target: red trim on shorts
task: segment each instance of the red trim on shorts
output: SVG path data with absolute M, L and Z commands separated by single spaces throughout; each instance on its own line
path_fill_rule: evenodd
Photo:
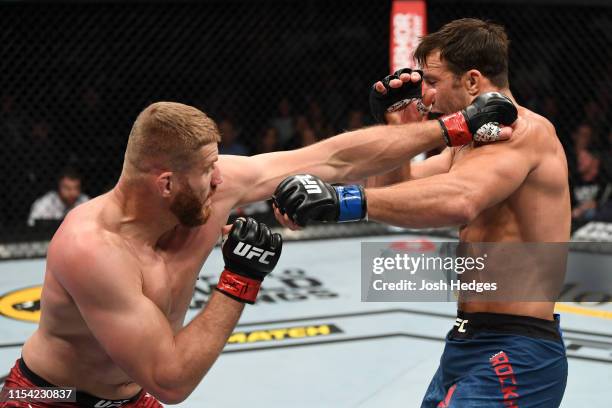
M 32 388 L 36 389 L 41 388 L 32 382 L 20 368 L 18 359 L 5 380 L 3 389 L 12 388 Z M 0 402 L 0 408 L 18 407 L 21 408 L 72 408 L 80 406 L 76 403 L 66 403 L 52 402 L 54 403 L 35 401 L 30 402 L 16 401 L 9 402 Z M 137 400 L 121 405 L 121 407 L 130 408 L 163 408 L 163 406 L 156 398 L 145 392 L 141 392 L 140 396 Z M 110 406 L 115 407 L 115 405 Z
M 454 385 L 450 387 L 446 395 L 444 400 L 440 402 L 437 406 L 437 408 L 448 408 L 451 401 L 451 399 L 456 389 L 457 385 L 458 384 L 454 384 Z

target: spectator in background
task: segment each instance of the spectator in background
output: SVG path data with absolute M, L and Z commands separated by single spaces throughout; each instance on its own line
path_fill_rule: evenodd
M 349 110 L 347 117 L 346 130 L 350 131 L 355 130 L 361 128 L 365 126 L 364 119 L 364 115 L 363 111 L 357 109 Z
M 599 200 L 606 186 L 605 182 L 600 175 L 600 159 L 586 149 L 577 150 L 577 176 L 573 186 L 574 201 L 574 207 L 572 211 L 572 217 L 578 220 L 589 221 L 595 217 Z
M 590 124 L 586 123 L 582 123 L 576 128 L 572 134 L 572 139 L 574 147 L 574 151 L 577 152 L 588 149 L 591 145 L 593 141 L 593 128 Z
M 219 146 L 219 154 L 240 155 L 245 156 L 249 154 L 249 149 L 243 144 L 237 140 L 238 136 L 234 124 L 230 120 L 226 118 L 221 120 L 218 125 L 221 136 L 221 142 Z
M 88 196 L 82 193 L 81 187 L 81 177 L 74 169 L 66 168 L 59 173 L 57 185 L 57 190 L 51 191 L 34 201 L 27 222 L 29 226 L 34 226 L 37 220 L 62 220 L 71 209 L 89 200 Z
M 300 115 L 295 118 L 295 132 L 292 138 L 283 147 L 282 149 L 291 150 L 307 146 L 315 143 L 320 140 L 312 128 L 309 121 L 305 115 Z
M 298 139 L 299 147 L 305 147 L 313 144 L 319 141 L 319 140 L 314 130 L 309 127 L 308 127 L 298 134 Z
M 271 120 L 271 125 L 276 129 L 278 133 L 279 145 L 282 146 L 286 145 L 290 140 L 294 133 L 294 123 L 293 119 L 291 115 L 291 105 L 287 97 L 283 97 L 279 102 L 278 107 L 278 112 L 276 117 Z
M 310 126 L 315 133 L 318 139 L 324 139 L 331 136 L 335 134 L 334 130 L 328 123 L 325 117 L 319 104 L 316 100 L 311 100 L 308 105 L 308 113 L 307 117 L 310 124 Z
M 257 154 L 273 152 L 279 150 L 279 143 L 278 132 L 275 127 L 270 126 L 266 126 L 260 133 L 258 143 Z

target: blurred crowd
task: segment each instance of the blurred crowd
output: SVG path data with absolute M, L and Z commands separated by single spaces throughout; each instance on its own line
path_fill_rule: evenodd
M 336 114 L 335 121 L 329 119 L 329 115 L 324 113 L 319 103 L 315 99 L 307 102 L 305 109 L 296 112 L 288 98 L 283 96 L 278 104 L 275 116 L 271 118 L 256 132 L 254 137 L 246 132 L 230 118 L 224 117 L 217 122 L 222 136 L 222 141 L 219 147 L 220 154 L 251 155 L 283 150 L 289 150 L 307 146 L 334 135 L 347 131 L 358 129 L 372 123 L 362 109 L 357 108 L 349 109 L 344 116 L 341 112 Z
M 36 5 L 16 4 L 0 13 L 4 29 L 3 87 L 0 92 L 0 164 L 3 168 L 3 196 L 0 203 L 0 231 L 42 225 L 37 219 L 59 217 L 89 196 L 97 196 L 112 187 L 120 174 L 126 139 L 135 116 L 149 103 L 161 100 L 179 101 L 198 107 L 215 119 L 222 134 L 221 154 L 251 155 L 306 146 L 341 132 L 371 125 L 367 94 L 369 86 L 389 70 L 389 2 L 364 1 L 240 2 L 240 13 L 212 2 L 188 2 L 179 6 L 165 2 L 146 2 L 118 7 L 92 4 Z M 429 1 L 427 30 L 434 31 L 450 20 L 468 15 L 504 23 L 513 42 L 510 48 L 510 85 L 518 103 L 550 119 L 567 153 L 575 227 L 592 220 L 612 221 L 612 88 L 611 33 L 609 8 L 499 4 L 466 1 L 461 7 L 450 7 L 444 2 Z M 55 208 L 47 213 L 40 210 L 44 202 Z M 131 27 L 122 32 L 115 27 Z
M 554 97 L 532 98 L 526 101 L 525 105 L 548 118 L 556 126 L 558 135 L 567 153 L 572 197 L 574 224 L 580 225 L 592 220 L 612 222 L 612 128 L 608 125 L 612 122 L 611 95 L 605 86 L 596 93 L 597 98 L 581 107 L 583 120 L 570 127 L 559 114 L 558 102 Z M 52 124 L 45 119 L 28 119 L 14 108 L 13 97 L 3 94 L 0 109 L 0 135 L 8 151 L 21 157 L 20 161 L 25 166 L 22 180 L 32 193 L 39 192 L 38 196 L 30 195 L 29 212 L 23 222 L 30 226 L 45 225 L 50 220 L 61 220 L 70 209 L 87 200 L 87 185 L 82 186 L 82 176 L 71 166 L 85 161 L 75 152 L 63 152 L 53 148 Z M 303 147 L 342 132 L 357 129 L 372 124 L 371 116 L 360 107 L 343 109 L 336 105 L 336 109 L 326 113 L 319 101 L 313 99 L 303 102 L 296 108 L 289 97 L 281 97 L 277 104 L 275 114 L 262 124 L 260 129 L 254 131 L 243 127 L 236 115 L 222 115 L 216 120 L 223 138 L 219 148 L 221 154 L 252 155 Z M 241 209 L 247 212 L 267 211 L 268 207 L 263 204 Z M 43 164 L 51 161 L 62 168 L 59 172 L 48 174 L 50 167 Z M 24 185 L 8 185 L 7 189 L 24 189 Z M 49 184 L 52 179 L 52 188 L 41 192 L 41 187 Z

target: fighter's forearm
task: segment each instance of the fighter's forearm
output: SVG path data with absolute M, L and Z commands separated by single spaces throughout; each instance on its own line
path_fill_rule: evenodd
M 235 192 L 227 200 L 232 200 L 232 207 L 269 198 L 281 181 L 286 177 L 297 174 L 312 174 L 328 182 L 350 182 L 386 172 L 405 163 L 418 154 L 436 147 L 444 143 L 443 133 L 440 124 L 434 120 L 420 123 L 386 126 L 375 126 L 342 134 L 301 149 L 263 154 L 247 158 L 238 158 L 231 156 L 224 156 L 223 161 L 227 169 L 237 169 L 227 177 L 228 182 L 225 186 L 234 186 L 235 190 L 227 187 L 224 191 Z
M 383 174 L 378 175 L 370 177 L 366 180 L 365 186 L 369 188 L 383 187 L 409 180 L 411 167 L 409 161 L 403 165 Z
M 415 180 L 381 188 L 366 189 L 368 217 L 369 219 L 397 226 L 412 228 L 429 228 L 467 224 L 474 216 L 474 207 L 469 201 L 465 189 L 448 175 L 444 174 L 423 179 Z
M 178 332 L 174 339 L 172 358 L 165 367 L 160 368 L 157 377 L 160 388 L 167 390 L 172 395 L 171 400 L 180 401 L 187 397 L 200 382 L 217 359 L 236 325 L 244 308 L 244 304 L 215 291 L 214 291 L 204 310 L 198 315 L 184 328 Z
M 321 147 L 330 153 L 329 162 L 330 174 L 320 175 L 328 180 L 340 182 L 361 179 L 390 170 L 407 162 L 416 155 L 444 144 L 442 131 L 440 125 L 436 120 L 418 123 L 401 125 L 377 126 L 358 130 L 339 135 L 320 143 Z

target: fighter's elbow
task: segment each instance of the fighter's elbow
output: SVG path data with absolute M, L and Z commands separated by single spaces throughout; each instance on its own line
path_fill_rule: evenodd
M 164 404 L 178 404 L 186 400 L 196 387 L 188 385 L 188 381 L 181 384 L 172 381 L 172 383 L 160 384 L 156 384 L 152 387 L 145 390 L 148 392 Z
M 477 201 L 472 197 L 465 195 L 461 195 L 460 199 L 454 200 L 452 212 L 454 225 L 464 225 L 468 224 L 474 220 L 479 215 L 480 211 Z
M 165 404 L 172 405 L 178 404 L 184 401 L 192 392 L 186 392 L 182 390 L 174 389 L 168 389 L 166 390 L 159 390 L 156 392 L 148 392 L 151 394 L 157 399 L 161 402 Z
M 181 372 L 175 370 L 169 365 L 163 370 L 159 370 L 156 374 L 154 380 L 150 383 L 148 387 L 145 387 L 147 392 L 154 396 L 163 403 L 168 404 L 178 404 L 184 401 L 193 391 L 195 387 L 195 382 L 181 374 Z

